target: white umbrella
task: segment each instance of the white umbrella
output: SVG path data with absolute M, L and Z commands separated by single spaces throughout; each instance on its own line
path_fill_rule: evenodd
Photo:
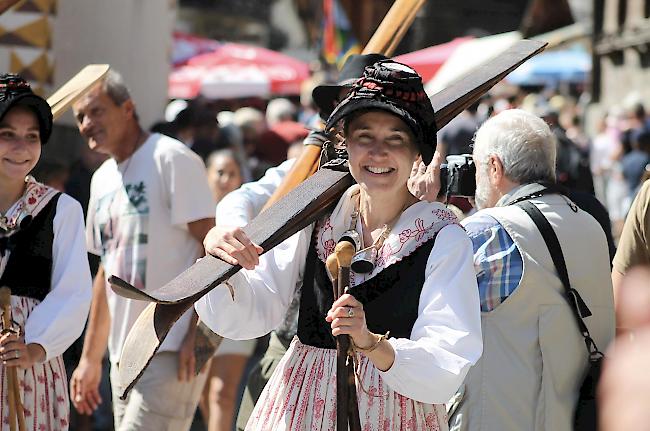
M 432 79 L 425 86 L 425 90 L 429 96 L 445 88 L 452 82 L 457 79 L 466 74 L 476 66 L 494 57 L 507 49 L 522 38 L 521 34 L 517 31 L 505 33 L 470 40 L 458 46 Z
M 247 97 L 268 97 L 271 93 L 271 84 L 267 76 L 261 72 L 258 68 L 254 67 L 234 68 L 225 66 L 211 68 L 202 79 L 200 93 L 207 98 L 218 99 L 238 98 Z

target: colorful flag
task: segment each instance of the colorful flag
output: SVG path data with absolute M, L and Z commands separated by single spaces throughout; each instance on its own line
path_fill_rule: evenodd
M 323 56 L 328 63 L 341 66 L 345 61 L 349 55 L 360 53 L 361 49 L 352 31 L 351 25 L 345 12 L 337 0 L 323 0 L 323 38 L 322 42 Z

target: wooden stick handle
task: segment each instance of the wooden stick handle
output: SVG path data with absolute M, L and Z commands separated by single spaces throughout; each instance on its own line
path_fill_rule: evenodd
M 321 147 L 317 145 L 306 145 L 301 154 L 293 165 L 280 185 L 266 203 L 261 211 L 263 211 L 271 206 L 309 177 L 317 170 L 321 151 Z
M 340 335 L 336 337 L 337 361 L 336 372 L 337 416 L 337 431 L 348 431 L 348 426 L 349 410 L 350 406 L 349 401 L 350 391 L 348 379 L 348 350 L 350 346 L 350 337 L 347 335 Z M 340 297 L 349 282 L 349 268 L 339 267 L 338 282 L 338 297 Z
M 19 394 L 17 390 L 17 374 L 15 368 L 4 366 L 7 375 L 9 414 L 9 423 L 10 431 L 15 431 L 16 427 L 17 411 L 16 406 L 19 399 Z M 5 286 L 0 289 L 0 307 L 2 310 L 2 317 L 3 329 L 7 330 L 12 327 L 11 316 L 11 290 Z
M 390 57 L 408 28 L 409 28 L 419 9 L 425 2 L 421 0 L 396 0 L 362 52 L 362 54 L 376 53 L 380 53 Z M 405 29 L 400 33 L 401 28 Z
M 13 376 L 9 369 L 6 367 L 7 372 L 8 394 L 9 414 L 8 418 L 9 422 L 10 431 L 16 431 L 16 418 L 17 418 L 14 381 L 12 377 Z
M 14 366 L 9 372 L 11 377 L 13 381 L 13 394 L 15 409 L 15 417 L 17 418 L 18 428 L 19 431 L 26 431 L 25 415 L 22 401 L 20 393 L 20 383 L 17 374 L 17 370 Z
M 349 360 L 347 366 L 347 374 L 349 395 L 348 398 L 348 422 L 350 431 L 361 431 L 360 417 L 358 403 L 354 365 L 354 361 Z
M 25 419 L 24 408 L 20 397 L 19 386 L 19 381 L 16 375 L 15 385 L 16 391 L 16 414 L 18 421 L 18 427 L 19 431 L 27 431 Z
M 351 344 L 351 340 L 349 335 L 340 335 L 336 337 L 337 351 L 337 430 L 347 430 L 348 424 L 350 427 L 350 431 L 360 431 L 360 426 L 356 388 L 353 365 L 348 355 Z M 338 264 L 338 287 L 335 299 L 341 297 L 349 286 L 350 280 L 350 264 L 355 251 L 355 246 L 350 242 L 346 240 L 341 240 L 335 248 L 336 261 Z
M 404 20 L 400 23 L 398 28 L 395 34 L 390 43 L 386 49 L 385 55 L 390 56 L 394 53 L 398 46 L 401 41 L 413 22 L 419 11 L 426 1 L 427 0 L 418 0 L 414 6 L 410 9 L 408 14 Z

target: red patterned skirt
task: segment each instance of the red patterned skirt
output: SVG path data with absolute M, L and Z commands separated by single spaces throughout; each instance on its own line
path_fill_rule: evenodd
M 292 431 L 307 430 L 330 431 L 336 430 L 336 351 L 332 349 L 323 349 L 305 345 L 295 339 L 264 389 L 247 425 L 246 430 L 288 430 Z M 418 402 L 398 394 L 385 384 L 375 366 L 363 355 L 359 355 L 360 360 L 358 371 L 363 388 L 357 388 L 357 392 L 362 431 L 383 431 L 404 430 L 447 431 L 445 406 Z
M 58 356 L 46 362 L 37 364 L 27 370 L 17 369 L 20 391 L 25 414 L 25 421 L 27 430 L 40 431 L 68 430 L 69 424 L 69 402 L 67 378 L 62 357 Z M 14 322 L 24 329 L 26 319 L 39 301 L 29 298 L 12 296 L 12 312 Z M 9 430 L 9 414 L 7 368 L 0 364 L 0 397 L 2 409 L 2 419 L 0 430 Z

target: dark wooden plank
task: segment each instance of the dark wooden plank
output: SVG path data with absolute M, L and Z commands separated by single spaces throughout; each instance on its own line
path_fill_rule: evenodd
M 470 71 L 462 77 L 454 81 L 445 88 L 432 96 L 431 100 L 436 116 L 436 124 L 441 128 L 481 97 L 498 82 L 528 59 L 542 51 L 546 45 L 543 41 L 521 40 L 494 58 L 483 63 Z
M 166 286 L 148 296 L 140 295 L 139 299 L 159 301 L 167 301 L 167 303 L 151 303 L 140 316 L 127 337 L 120 361 L 119 379 L 125 395 L 141 375 L 171 328 L 184 312 L 192 307 L 193 303 L 227 277 L 225 273 L 236 272 L 239 268 L 232 267 L 217 259 L 207 258 L 194 265 Z M 477 100 L 502 78 L 529 58 L 543 50 L 545 43 L 525 40 L 517 43 L 496 58 L 486 62 L 432 97 L 432 103 L 436 112 L 436 122 L 440 128 Z M 272 220 L 273 217 L 279 217 L 280 212 L 271 211 L 282 206 L 295 207 L 295 203 L 309 190 L 313 193 L 326 189 L 332 193 L 333 203 L 350 183 L 345 175 L 340 175 L 338 181 L 332 173 L 319 172 L 255 219 L 248 228 L 247 232 L 255 241 L 258 235 L 268 235 L 277 244 L 300 229 L 282 229 L 282 233 L 272 233 L 260 220 L 268 220 L 263 223 L 284 223 L 288 218 L 283 215 L 281 220 Z M 314 221 L 331 203 L 318 208 L 314 205 L 304 214 Z M 119 293 L 128 294 L 137 297 L 139 292 L 135 289 L 113 284 L 113 288 Z M 309 195 L 306 200 L 313 203 L 316 195 Z M 294 226 L 305 226 L 309 223 L 298 223 Z M 296 214 L 300 212 L 300 208 L 294 208 Z M 319 183 L 315 178 L 323 181 Z M 116 283 L 114 277 L 111 282 Z
M 125 342 L 119 364 L 119 385 L 118 392 L 121 393 L 120 398 L 124 400 L 151 361 L 151 360 L 174 323 L 194 304 L 189 301 L 172 304 L 160 304 L 153 302 L 144 309 L 132 327 Z

